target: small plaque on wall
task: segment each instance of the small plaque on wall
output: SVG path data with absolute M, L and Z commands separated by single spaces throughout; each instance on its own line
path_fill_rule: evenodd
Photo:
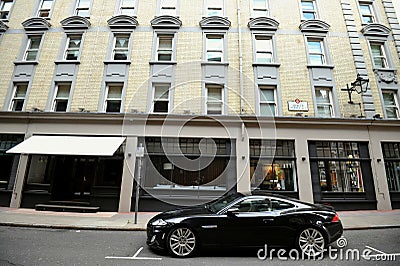
M 308 102 L 304 101 L 299 101 L 301 100 L 297 99 L 294 101 L 288 101 L 288 110 L 291 111 L 308 111 Z

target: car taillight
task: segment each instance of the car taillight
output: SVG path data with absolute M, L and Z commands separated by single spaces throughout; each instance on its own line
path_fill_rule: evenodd
M 339 222 L 340 221 L 339 217 L 337 213 L 335 213 L 335 215 L 332 220 L 331 222 Z

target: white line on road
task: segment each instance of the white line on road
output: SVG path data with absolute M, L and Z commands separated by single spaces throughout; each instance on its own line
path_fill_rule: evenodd
M 140 247 L 138 251 L 131 257 L 124 257 L 110 256 L 106 256 L 105 259 L 117 259 L 134 260 L 162 260 L 162 258 L 143 257 L 138 257 L 139 253 L 143 250 L 143 247 Z

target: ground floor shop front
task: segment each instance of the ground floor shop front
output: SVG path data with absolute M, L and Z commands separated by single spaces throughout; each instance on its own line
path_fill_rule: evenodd
M 120 115 L 78 113 L 74 114 L 28 113 L 15 114 L 0 113 L 0 154 L 0 206 L 34 208 L 41 204 L 70 205 L 85 207 L 97 207 L 102 211 L 115 211 L 126 212 L 134 210 L 136 195 L 136 181 L 140 181 L 139 211 L 158 211 L 183 206 L 205 203 L 225 193 L 233 191 L 245 192 L 257 190 L 280 194 L 310 202 L 329 204 L 340 210 L 380 209 L 387 210 L 400 207 L 400 121 L 356 119 L 321 119 L 296 117 L 290 118 L 258 119 L 254 117 L 243 117 L 147 116 L 138 114 L 126 116 Z

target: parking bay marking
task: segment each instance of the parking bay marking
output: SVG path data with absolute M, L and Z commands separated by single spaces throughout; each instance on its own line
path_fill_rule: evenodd
M 106 256 L 105 259 L 117 259 L 134 260 L 162 260 L 162 258 L 157 258 L 159 257 L 154 258 L 150 257 L 138 257 L 139 253 L 143 250 L 143 247 L 140 247 L 138 251 L 131 257 L 124 257 L 110 256 Z

